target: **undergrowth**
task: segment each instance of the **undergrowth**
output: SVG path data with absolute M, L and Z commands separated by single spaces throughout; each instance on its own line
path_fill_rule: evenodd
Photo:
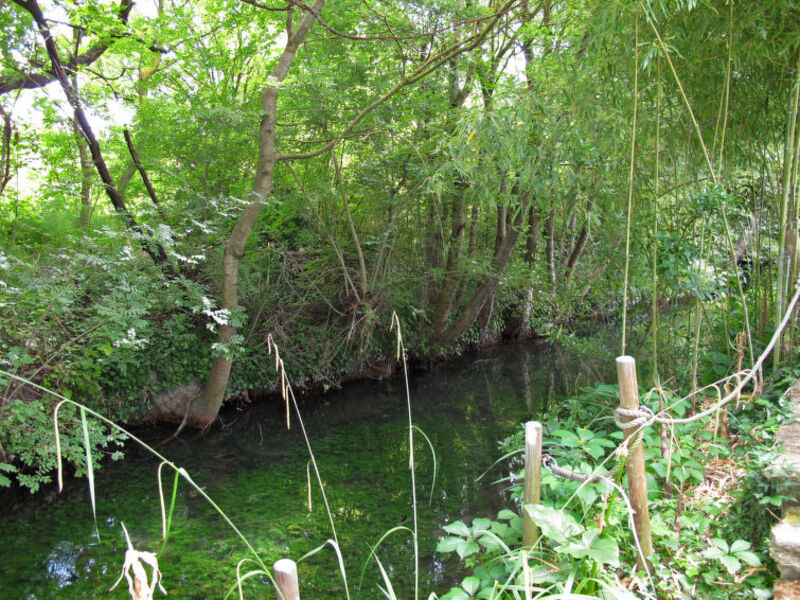
M 770 529 L 785 498 L 774 479 L 767 479 L 762 471 L 777 455 L 773 436 L 789 411 L 782 391 L 800 375 L 800 368 L 784 368 L 771 379 L 764 393 L 743 398 L 729 409 L 729 424 L 721 415 L 672 429 L 655 424 L 644 431 L 643 443 L 647 469 L 648 496 L 655 554 L 651 559 L 651 574 L 636 570 L 636 554 L 626 504 L 616 483 L 625 483 L 623 472 L 614 469 L 626 456 L 617 452 L 622 436 L 610 416 L 619 399 L 617 387 L 602 384 L 586 388 L 560 406 L 558 416 L 546 420 L 543 451 L 560 465 L 585 476 L 596 472 L 601 460 L 605 469 L 621 473 L 613 480 L 578 483 L 543 470 L 541 504 L 522 507 L 522 463 L 523 431 L 513 435 L 501 443 L 507 475 L 501 478 L 510 487 L 515 504 L 493 518 L 475 518 L 471 523 L 457 522 L 444 527 L 447 535 L 439 541 L 438 551 L 456 554 L 472 573 L 443 596 L 441 600 L 463 600 L 474 598 L 525 598 L 586 597 L 617 598 L 769 598 L 776 570 L 766 550 Z M 519 550 L 522 520 L 518 515 L 524 508 L 540 528 L 542 536 L 533 548 Z M 678 398 L 667 390 L 641 390 L 642 402 L 658 413 L 660 401 L 670 407 Z M 672 414 L 683 417 L 692 407 L 686 402 L 673 405 Z M 719 399 L 715 392 L 701 397 L 698 404 L 711 404 Z

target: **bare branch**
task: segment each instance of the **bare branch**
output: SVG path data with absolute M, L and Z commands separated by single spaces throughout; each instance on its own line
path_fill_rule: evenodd
M 123 132 L 126 143 L 130 154 L 135 166 L 139 173 L 150 197 L 161 214 L 162 211 L 161 204 L 145 170 L 141 163 L 138 155 L 133 145 L 129 130 L 126 127 Z

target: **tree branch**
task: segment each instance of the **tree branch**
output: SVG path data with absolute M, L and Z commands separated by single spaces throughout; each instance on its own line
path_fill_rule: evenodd
M 145 170 L 140 161 L 137 153 L 133 145 L 129 130 L 126 127 L 123 132 L 128 149 L 135 166 L 139 173 L 150 197 L 160 213 L 162 213 L 161 205 L 154 189 Z
M 304 153 L 288 154 L 278 154 L 276 161 L 314 158 L 327 152 L 361 123 L 369 113 L 386 102 L 404 88 L 422 79 L 456 56 L 475 48 L 483 42 L 502 17 L 514 9 L 518 2 L 517 0 L 509 0 L 499 11 L 494 14 L 489 22 L 483 29 L 469 37 L 452 45 L 435 56 L 431 57 L 421 66 L 411 74 L 403 78 L 388 91 L 361 110 L 340 133 L 329 142 L 317 150 Z
M 52 70 L 74 112 L 74 116 L 89 147 L 94 165 L 104 185 L 106 193 L 116 211 L 121 215 L 129 229 L 139 236 L 143 251 L 147 253 L 157 265 L 166 262 L 166 254 L 161 244 L 148 242 L 148 237 L 143 229 L 128 210 L 121 195 L 115 186 L 96 137 L 93 132 L 81 105 L 77 90 L 70 82 L 54 41 L 37 0 L 11 0 L 31 14 L 44 40 L 46 49 L 52 66 Z
M 14 90 L 27 89 L 35 89 L 46 85 L 56 80 L 58 76 L 54 69 L 38 73 L 24 73 L 17 78 L 0 77 L 0 96 Z M 95 62 L 111 45 L 107 42 L 99 42 L 81 54 L 70 57 L 62 66 L 67 73 L 71 73 L 80 66 L 88 66 Z M 121 22 L 127 24 L 128 18 L 133 5 L 133 0 L 121 0 L 118 16 Z M 16 4 L 32 14 L 31 6 L 36 3 L 29 0 L 11 0 Z M 43 19 L 41 24 L 37 23 L 40 29 L 43 25 L 47 29 L 47 22 Z

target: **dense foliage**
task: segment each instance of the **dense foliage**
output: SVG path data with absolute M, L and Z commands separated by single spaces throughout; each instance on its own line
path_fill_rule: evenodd
M 731 369 L 742 344 L 757 351 L 784 311 L 797 271 L 797 156 L 798 8 L 791 2 L 487 2 L 264 3 L 229 0 L 143 4 L 15 0 L 0 6 L 0 103 L 3 131 L 0 158 L 0 268 L 1 468 L 33 489 L 47 479 L 53 463 L 29 448 L 50 448 L 55 440 L 45 423 L 55 402 L 37 386 L 47 387 L 122 421 L 154 416 L 203 427 L 213 419 L 223 398 L 241 398 L 276 385 L 274 373 L 265 367 L 268 338 L 278 343 L 293 382 L 336 385 L 346 376 L 388 374 L 394 349 L 387 323 L 397 313 L 411 354 L 423 358 L 498 339 L 532 335 L 565 336 L 579 319 L 652 307 L 653 360 L 671 352 L 676 331 L 658 324 L 665 304 L 689 301 L 693 307 L 690 375 L 698 382 L 704 355 L 700 332 L 714 313 L 724 318 L 725 338 L 713 361 L 722 370 Z M 781 351 L 795 342 L 790 329 Z M 81 453 L 68 456 L 80 470 Z

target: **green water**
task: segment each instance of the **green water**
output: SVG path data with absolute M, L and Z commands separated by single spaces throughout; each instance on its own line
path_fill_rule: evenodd
M 460 574 L 457 566 L 434 552 L 443 523 L 489 515 L 512 504 L 502 486 L 491 482 L 508 474 L 508 466 L 496 466 L 482 481 L 475 481 L 499 457 L 498 443 L 527 419 L 543 419 L 553 399 L 588 381 L 581 373 L 565 371 L 559 351 L 539 345 L 503 347 L 481 357 L 448 364 L 431 373 L 412 375 L 411 392 L 414 422 L 431 438 L 438 463 L 437 482 L 432 491 L 433 461 L 425 441 L 418 435 L 415 446 L 419 505 L 421 597 L 444 592 Z M 125 581 L 112 593 L 107 592 L 120 573 L 126 547 L 119 521 L 124 521 L 138 550 L 159 551 L 161 524 L 156 475 L 157 461 L 131 448 L 122 464 L 107 464 L 97 473 L 99 540 L 95 537 L 85 482 L 72 480 L 63 494 L 46 493 L 14 509 L 0 521 L 0 599 L 91 598 L 129 598 Z M 362 580 L 361 572 L 370 550 L 383 533 L 412 517 L 406 399 L 402 380 L 351 384 L 339 392 L 301 400 L 301 406 L 334 516 L 353 599 L 379 599 L 381 578 L 374 561 L 369 561 Z M 272 400 L 244 410 L 224 413 L 225 427 L 208 435 L 187 434 L 159 448 L 167 457 L 184 467 L 236 524 L 268 565 L 285 556 L 296 560 L 332 537 L 320 493 L 314 484 L 309 513 L 307 478 L 308 455 L 296 423 L 286 431 L 284 406 Z M 243 544 L 195 491 L 180 484 L 170 541 L 159 560 L 170 599 L 222 598 L 235 582 L 236 563 L 249 556 Z M 346 597 L 334 552 L 329 547 L 298 565 L 303 599 Z M 413 598 L 413 544 L 407 533 L 392 534 L 378 552 L 399 598 Z M 275 593 L 264 578 L 256 578 L 245 584 L 244 598 L 273 598 Z M 141 432 L 151 443 L 166 438 L 171 430 L 154 429 Z M 170 475 L 164 482 L 171 489 Z

